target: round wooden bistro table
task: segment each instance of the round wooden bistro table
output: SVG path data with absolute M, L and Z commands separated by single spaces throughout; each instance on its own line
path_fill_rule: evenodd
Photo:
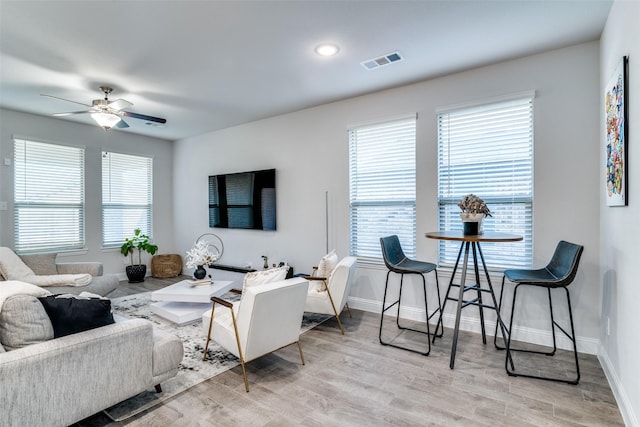
M 500 316 L 497 302 L 491 282 L 490 277 L 480 245 L 481 242 L 511 242 L 524 240 L 522 236 L 513 234 L 494 232 L 486 232 L 476 235 L 466 235 L 461 231 L 439 231 L 425 233 L 426 238 L 441 240 L 460 241 L 461 245 L 442 307 L 436 329 L 442 324 L 442 317 L 447 301 L 452 300 L 457 301 L 457 306 L 454 331 L 450 361 L 450 369 L 454 368 L 455 359 L 461 312 L 462 308 L 472 305 L 479 306 L 483 343 L 486 344 L 486 338 L 483 308 L 496 310 L 497 320 L 506 339 L 508 332 Z M 475 278 L 475 283 L 466 285 L 467 268 L 470 249 L 472 253 Z M 487 289 L 482 288 L 480 282 L 480 274 L 478 264 L 478 254 L 481 261 L 488 287 Z M 454 279 L 459 266 L 464 248 L 464 258 L 461 268 L 460 284 L 455 284 Z M 477 291 L 476 299 L 464 300 L 464 293 L 471 290 Z M 490 293 L 492 304 L 482 303 L 482 292 Z M 457 300 L 448 296 L 453 287 L 459 287 L 459 294 Z M 435 341 L 435 334 L 432 341 Z

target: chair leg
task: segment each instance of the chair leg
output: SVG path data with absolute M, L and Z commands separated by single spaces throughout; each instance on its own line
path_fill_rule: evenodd
M 513 334 L 514 329 L 514 325 L 513 321 L 514 317 L 517 292 L 519 285 L 514 286 L 514 292 L 512 305 L 511 310 L 509 325 L 510 332 L 507 334 L 505 350 L 506 350 L 505 367 L 507 373 L 511 376 L 515 376 L 515 369 L 513 366 L 513 362 L 511 365 L 512 371 L 509 370 L 509 360 L 513 361 L 511 353 L 511 338 Z
M 567 298 L 569 317 L 571 330 L 571 334 L 564 330 L 555 320 L 553 314 L 553 310 L 551 294 L 551 289 L 547 288 L 548 292 L 553 342 L 553 350 L 550 352 L 537 351 L 511 348 L 511 338 L 513 334 L 513 319 L 515 310 L 517 290 L 520 285 L 519 283 L 514 289 L 514 293 L 513 302 L 509 327 L 510 331 L 508 335 L 506 346 L 507 357 L 505 361 L 505 368 L 509 376 L 520 376 L 530 378 L 566 383 L 574 385 L 578 384 L 580 377 L 576 337 L 574 326 L 570 298 L 568 290 L 565 286 L 564 288 Z M 513 366 L 513 361 L 511 361 L 511 370 L 508 362 L 511 358 L 511 351 L 517 351 L 541 355 L 554 356 L 557 346 L 556 347 L 555 329 L 556 327 L 568 337 L 573 343 L 574 356 L 576 368 L 576 375 L 575 379 L 569 379 L 553 377 L 531 375 L 516 372 Z
M 157 384 L 154 386 L 157 393 L 162 393 L 162 391 L 161 384 Z
M 498 303 L 497 310 L 501 317 L 501 309 L 503 297 L 505 280 L 505 276 L 503 275 L 500 292 L 499 302 Z M 501 350 L 503 350 L 507 347 L 502 347 L 498 345 L 497 341 L 498 335 L 498 331 L 499 323 L 497 320 L 496 322 L 494 334 L 494 345 L 496 349 Z M 503 336 L 503 340 L 506 344 L 506 338 L 503 333 L 501 327 L 501 332 Z
M 249 388 L 247 376 L 245 367 L 245 363 L 243 359 L 242 358 L 240 359 L 243 376 L 245 387 L 245 389 L 247 393 L 249 392 Z
M 215 302 L 213 302 L 210 320 L 210 324 L 209 325 L 207 338 L 204 351 L 203 354 L 203 361 L 205 361 L 207 356 L 208 346 L 210 342 L 211 338 L 212 325 L 214 316 L 215 306 Z
M 300 342 L 298 339 L 297 343 L 299 351 L 299 352 L 301 359 L 302 365 L 305 365 L 304 357 L 303 354 Z
M 383 342 L 382 338 L 383 322 L 384 318 L 384 314 L 387 309 L 392 307 L 385 307 L 386 303 L 386 299 L 388 288 L 388 282 L 391 271 L 388 271 L 386 276 L 385 287 L 383 295 L 383 298 L 381 314 L 379 332 L 379 342 L 384 345 L 387 345 Z
M 557 324 L 555 321 L 553 311 L 553 307 L 551 293 L 551 289 L 547 287 L 550 315 L 550 319 L 552 332 L 553 346 L 553 350 L 550 352 L 545 353 L 546 355 L 553 356 L 555 353 L 557 348 L 556 341 L 555 327 Z
M 403 329 L 400 324 L 400 316 L 401 300 L 402 296 L 403 282 L 404 274 L 401 274 L 401 276 L 399 288 L 399 292 L 397 308 L 396 322 L 397 326 L 399 329 Z
M 400 311 L 402 292 L 404 274 L 400 273 L 401 276 L 399 290 L 399 296 L 397 300 L 388 306 L 386 306 L 386 298 L 388 287 L 389 276 L 392 271 L 388 271 L 385 284 L 385 290 L 383 298 L 382 310 L 381 314 L 379 334 L 379 340 L 381 344 L 413 352 L 426 356 L 430 354 L 431 347 L 430 334 L 429 318 L 427 301 L 426 282 L 424 275 L 420 274 L 423 281 L 423 285 L 425 305 L 425 312 L 427 328 L 427 331 L 418 330 L 400 325 Z M 383 341 L 382 337 L 382 333 L 384 321 L 384 313 L 395 305 L 397 304 L 396 326 L 401 330 L 407 330 L 427 335 L 427 351 L 425 352 L 402 346 L 388 342 Z
M 430 330 L 428 305 L 427 294 L 426 280 L 423 273 L 421 275 L 423 283 L 424 298 L 425 306 L 425 320 L 427 331 L 426 330 L 427 338 L 427 343 L 428 347 L 427 351 L 427 355 L 430 354 L 431 348 Z
M 349 315 L 350 318 L 352 318 L 352 314 L 350 310 L 350 308 L 348 304 L 349 303 L 345 303 L 345 306 Z
M 442 302 L 439 287 L 439 281 L 438 277 L 437 270 L 433 270 L 435 275 L 436 283 L 436 288 L 438 301 L 438 305 L 437 309 L 432 312 L 429 316 L 429 320 L 437 313 L 441 312 L 442 308 Z M 437 337 L 442 337 L 443 333 L 443 327 L 442 322 L 440 322 L 436 324 L 436 328 L 434 332 L 434 338 Z M 440 333 L 438 336 L 438 328 L 440 325 Z
M 328 287 L 325 282 L 325 288 L 331 304 L 333 310 L 337 320 L 337 322 L 341 331 L 342 335 L 344 335 L 344 329 L 340 319 L 339 313 L 337 311 L 331 294 Z
M 249 392 L 249 388 L 247 376 L 246 374 L 245 363 L 240 342 L 239 336 L 236 319 L 232 308 L 231 312 L 234 329 L 238 351 L 240 361 L 244 380 L 246 392 Z
M 509 349 L 510 352 L 515 352 L 513 351 L 528 353 L 544 355 L 548 356 L 552 356 L 555 354 L 557 347 L 556 340 L 555 327 L 562 329 L 557 323 L 554 319 L 553 312 L 553 308 L 551 296 L 551 289 L 547 287 L 548 293 L 550 316 L 550 323 L 552 335 L 552 350 L 549 352 L 545 351 L 531 350 L 512 348 Z M 512 332 L 513 328 L 513 305 L 512 308 L 512 318 L 510 321 L 509 328 Z M 515 303 L 515 290 L 521 285 L 527 285 L 522 283 L 517 285 L 514 290 L 514 305 Z M 507 331 L 507 335 L 511 335 L 511 331 Z M 568 337 L 568 334 L 563 330 L 563 331 Z M 513 362 L 512 364 L 512 370 L 513 368 Z
M 576 368 L 576 378 L 569 384 L 578 384 L 580 377 L 580 371 L 579 366 L 577 346 L 576 337 L 573 320 L 572 311 L 569 292 L 565 286 L 566 297 L 567 295 L 568 310 L 570 319 L 571 333 L 570 339 L 572 340 L 574 349 L 574 356 Z M 565 335 L 568 335 L 564 330 Z

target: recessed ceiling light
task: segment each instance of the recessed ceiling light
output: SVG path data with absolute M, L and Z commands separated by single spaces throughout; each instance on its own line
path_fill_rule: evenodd
M 339 50 L 338 46 L 331 44 L 320 44 L 322 45 L 318 45 L 315 49 L 315 51 L 318 55 L 325 56 L 332 56 L 337 54 Z

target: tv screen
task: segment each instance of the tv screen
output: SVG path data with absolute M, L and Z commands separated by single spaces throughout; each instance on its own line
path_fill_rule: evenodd
M 275 169 L 237 173 L 213 175 L 208 177 L 209 201 L 209 227 L 216 228 L 232 228 L 265 230 L 272 231 L 276 230 L 276 200 Z

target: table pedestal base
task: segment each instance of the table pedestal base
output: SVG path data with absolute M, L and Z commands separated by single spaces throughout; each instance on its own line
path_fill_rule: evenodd
M 211 308 L 212 303 L 171 302 L 165 301 L 163 302 L 157 302 L 150 304 L 150 308 L 151 312 L 181 326 L 186 324 L 195 322 L 201 319 L 202 314 Z
M 461 313 L 462 309 L 470 305 L 477 306 L 479 310 L 483 343 L 486 344 L 486 332 L 484 320 L 484 308 L 495 310 L 497 315 L 497 323 L 500 327 L 504 337 L 508 333 L 500 316 L 498 305 L 479 242 L 473 241 L 464 241 L 461 245 L 456 262 L 446 294 L 438 322 L 438 326 L 442 326 L 442 316 L 448 300 L 457 301 L 456 316 L 452 346 L 450 358 L 450 369 L 454 368 Z M 475 283 L 470 284 L 466 284 L 467 269 L 470 249 L 472 253 Z M 478 264 L 478 255 L 479 255 L 486 278 L 488 289 L 482 288 L 480 284 L 480 274 Z M 454 283 L 456 273 L 458 269 L 463 250 L 464 248 L 464 259 L 462 264 L 460 280 L 459 284 Z M 477 294 L 475 298 L 468 300 L 463 299 L 466 291 L 476 291 Z M 453 287 L 459 287 L 458 298 L 450 297 L 450 293 Z M 484 303 L 482 297 L 482 293 L 488 293 L 492 299 L 489 304 Z M 434 343 L 437 336 L 433 336 Z

